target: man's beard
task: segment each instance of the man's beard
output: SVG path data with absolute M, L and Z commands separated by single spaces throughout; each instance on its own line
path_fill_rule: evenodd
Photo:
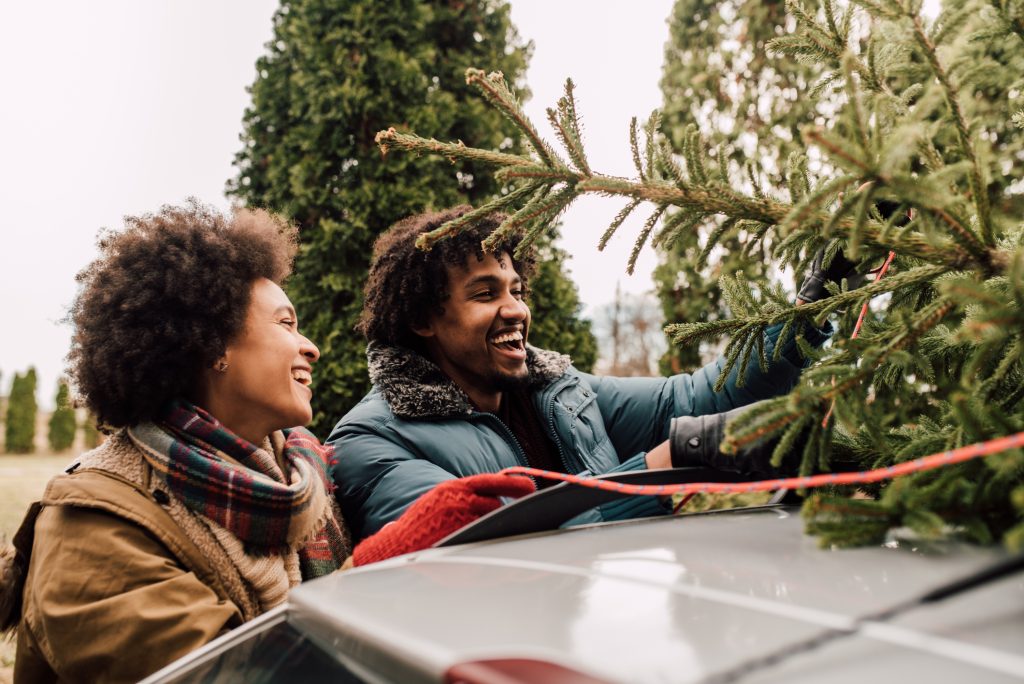
M 516 375 L 496 372 L 492 372 L 487 379 L 490 385 L 494 390 L 504 392 L 511 392 L 526 388 L 529 384 L 530 378 L 529 372 L 524 370 L 523 373 Z

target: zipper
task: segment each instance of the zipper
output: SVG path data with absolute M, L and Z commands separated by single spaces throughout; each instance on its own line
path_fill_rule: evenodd
M 529 463 L 526 457 L 524 450 L 512 431 L 506 426 L 496 414 L 485 412 L 475 412 L 474 416 L 493 418 L 493 422 L 497 423 L 510 440 L 515 449 L 517 459 L 522 467 L 530 467 Z M 531 476 L 527 476 L 533 481 L 536 486 L 537 483 L 536 477 Z
M 561 461 L 566 473 L 573 473 L 573 469 L 571 468 L 559 437 L 555 428 L 554 415 L 554 400 L 556 393 L 568 385 L 571 379 L 566 379 L 563 384 L 550 390 L 550 398 L 545 408 L 545 412 L 548 419 L 549 431 L 549 435 L 555 443 Z M 585 468 L 585 463 L 579 464 Z M 574 473 L 580 474 L 579 469 Z

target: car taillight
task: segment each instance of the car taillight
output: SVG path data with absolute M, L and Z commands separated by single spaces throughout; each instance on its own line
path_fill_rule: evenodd
M 555 663 L 532 659 L 493 659 L 459 663 L 451 667 L 445 672 L 444 679 L 445 684 L 610 684 L 607 680 L 599 679 Z

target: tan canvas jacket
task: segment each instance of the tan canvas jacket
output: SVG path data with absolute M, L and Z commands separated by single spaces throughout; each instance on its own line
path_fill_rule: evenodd
M 134 484 L 105 471 L 82 470 L 54 478 L 47 487 L 37 519 L 23 601 L 14 677 L 16 683 L 63 681 L 136 681 L 242 623 L 241 610 L 229 600 L 221 582 L 209 562 L 162 507 Z

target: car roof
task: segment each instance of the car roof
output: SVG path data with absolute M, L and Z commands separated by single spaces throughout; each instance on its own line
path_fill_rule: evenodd
M 918 679 L 926 674 L 935 682 L 960 681 L 969 676 L 986 682 L 1024 678 L 1024 581 L 1019 573 L 933 605 L 916 607 L 915 599 L 1007 559 L 1004 551 L 961 544 L 895 541 L 871 548 L 825 550 L 803 533 L 798 511 L 783 506 L 607 524 L 424 551 L 303 584 L 290 594 L 290 618 L 320 644 L 362 654 L 372 669 L 399 668 L 396 679 L 437 678 L 454 663 L 489 658 L 534 657 L 621 682 L 695 682 L 718 676 L 723 681 L 771 681 L 785 671 L 787 681 L 817 681 L 837 663 L 859 681 L 879 663 L 903 663 Z M 866 655 L 884 654 L 879 662 Z

